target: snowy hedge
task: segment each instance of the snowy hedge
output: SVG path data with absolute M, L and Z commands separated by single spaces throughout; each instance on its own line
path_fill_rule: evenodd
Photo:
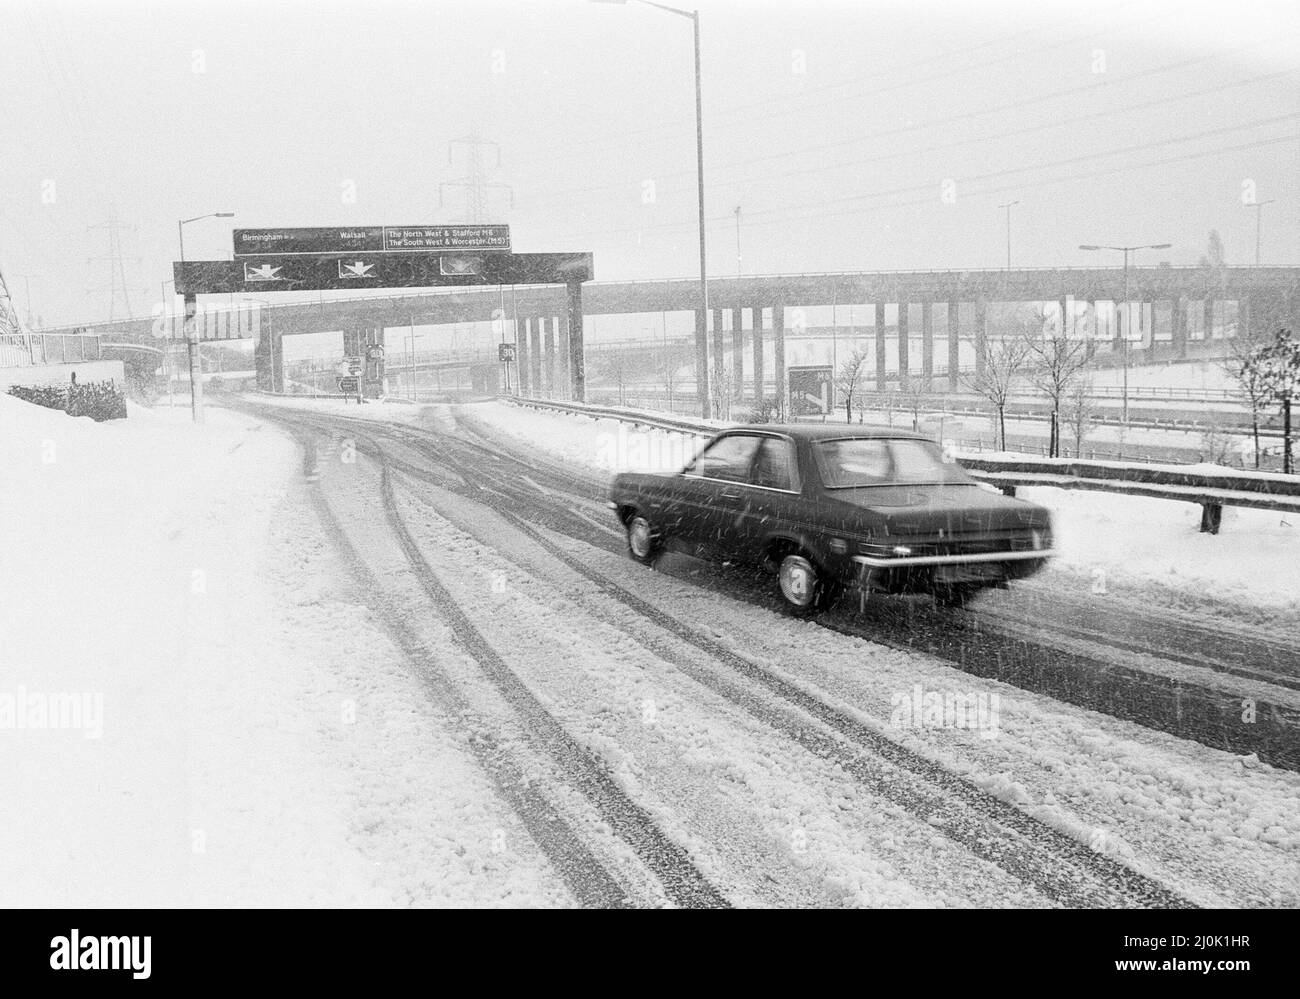
M 98 422 L 114 419 L 124 419 L 128 416 L 125 394 L 112 380 L 84 384 L 27 386 L 12 385 L 8 390 L 9 394 L 25 401 L 49 408 L 62 410 L 73 416 L 87 416 Z

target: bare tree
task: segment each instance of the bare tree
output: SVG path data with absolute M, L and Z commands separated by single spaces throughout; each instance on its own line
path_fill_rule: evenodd
M 1263 366 L 1260 362 L 1260 352 L 1266 343 L 1257 336 L 1233 338 L 1229 343 L 1229 356 L 1223 364 L 1224 369 L 1236 383 L 1235 393 L 1249 408 L 1251 413 L 1255 468 L 1260 468 L 1260 417 L 1266 413 L 1271 401 L 1269 389 Z
M 900 388 L 900 394 L 905 407 L 911 414 L 913 431 L 919 430 L 919 416 L 933 390 L 932 379 L 926 375 L 913 375 Z
M 868 353 L 864 347 L 856 347 L 842 364 L 836 379 L 836 387 L 844 400 L 846 423 L 852 423 L 852 409 L 856 391 L 861 381 L 863 373 L 862 368 Z
M 1071 433 L 1074 444 L 1074 456 L 1078 458 L 1082 457 L 1084 444 L 1089 433 L 1098 421 L 1099 410 L 1093 397 L 1093 387 L 1090 377 L 1081 377 L 1074 382 L 1063 399 L 1061 415 L 1062 420 Z
M 977 371 L 963 379 L 965 386 L 991 403 L 997 414 L 998 450 L 1006 450 L 1005 412 L 1015 380 L 1024 369 L 1029 351 L 1027 338 L 1023 336 L 1001 337 L 990 344 L 983 345 L 982 364 L 977 365 Z
M 604 379 L 613 384 L 618 391 L 618 405 L 626 405 L 626 391 L 630 378 L 630 367 L 627 359 L 622 350 L 615 349 L 605 352 L 605 356 L 601 358 L 598 369 Z
M 1051 406 L 1049 440 L 1049 456 L 1058 457 L 1060 452 L 1060 412 L 1063 401 L 1088 364 L 1085 339 L 1077 332 L 1078 317 L 1071 321 L 1062 315 L 1059 325 L 1040 312 L 1037 332 L 1030 330 L 1026 338 L 1029 352 L 1029 378 L 1033 385 L 1046 395 Z
M 1280 328 L 1273 337 L 1256 352 L 1255 362 L 1260 368 L 1269 403 L 1280 407 L 1283 417 L 1283 472 L 1290 475 L 1294 470 L 1292 440 L 1292 411 L 1295 400 L 1300 397 L 1300 341 L 1294 339 L 1289 329 Z

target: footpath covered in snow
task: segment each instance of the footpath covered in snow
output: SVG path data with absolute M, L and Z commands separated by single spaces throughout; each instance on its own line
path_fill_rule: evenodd
M 361 607 L 321 533 L 302 485 L 298 451 L 286 436 L 247 417 L 210 407 L 205 426 L 191 425 L 188 410 L 132 410 L 129 420 L 98 424 L 0 396 L 0 797 L 8 804 L 0 832 L 0 906 L 39 906 L 571 904 L 566 892 L 534 850 L 391 646 Z

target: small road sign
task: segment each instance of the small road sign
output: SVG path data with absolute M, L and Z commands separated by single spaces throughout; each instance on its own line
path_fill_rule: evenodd
M 373 361 L 382 360 L 384 357 L 384 346 L 380 344 L 372 344 L 366 347 L 366 358 Z
M 350 375 L 357 376 L 361 374 L 364 364 L 363 358 L 354 356 L 345 357 L 344 362 Z
M 359 378 L 355 376 L 345 376 L 337 378 L 337 386 L 340 393 L 347 395 L 356 394 L 359 390 Z
M 809 413 L 824 415 L 830 413 L 833 403 L 833 372 L 830 366 L 789 367 L 788 378 L 791 406 L 794 414 Z
M 499 361 L 505 363 L 513 363 L 516 359 L 516 348 L 515 344 L 509 343 L 500 343 L 498 347 L 498 353 Z

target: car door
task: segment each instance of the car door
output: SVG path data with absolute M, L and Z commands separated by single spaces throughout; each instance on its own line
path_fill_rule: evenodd
M 721 435 L 711 443 L 680 476 L 677 536 L 697 549 L 702 554 L 727 556 L 726 536 L 731 518 L 736 516 L 743 502 L 752 462 L 763 438 L 757 434 L 736 433 Z
M 798 499 L 800 487 L 794 441 L 784 437 L 772 435 L 763 438 L 754 455 L 741 502 L 724 528 L 724 542 L 739 560 L 757 562 L 764 557 L 767 538 L 782 524 L 790 519 L 791 507 Z

